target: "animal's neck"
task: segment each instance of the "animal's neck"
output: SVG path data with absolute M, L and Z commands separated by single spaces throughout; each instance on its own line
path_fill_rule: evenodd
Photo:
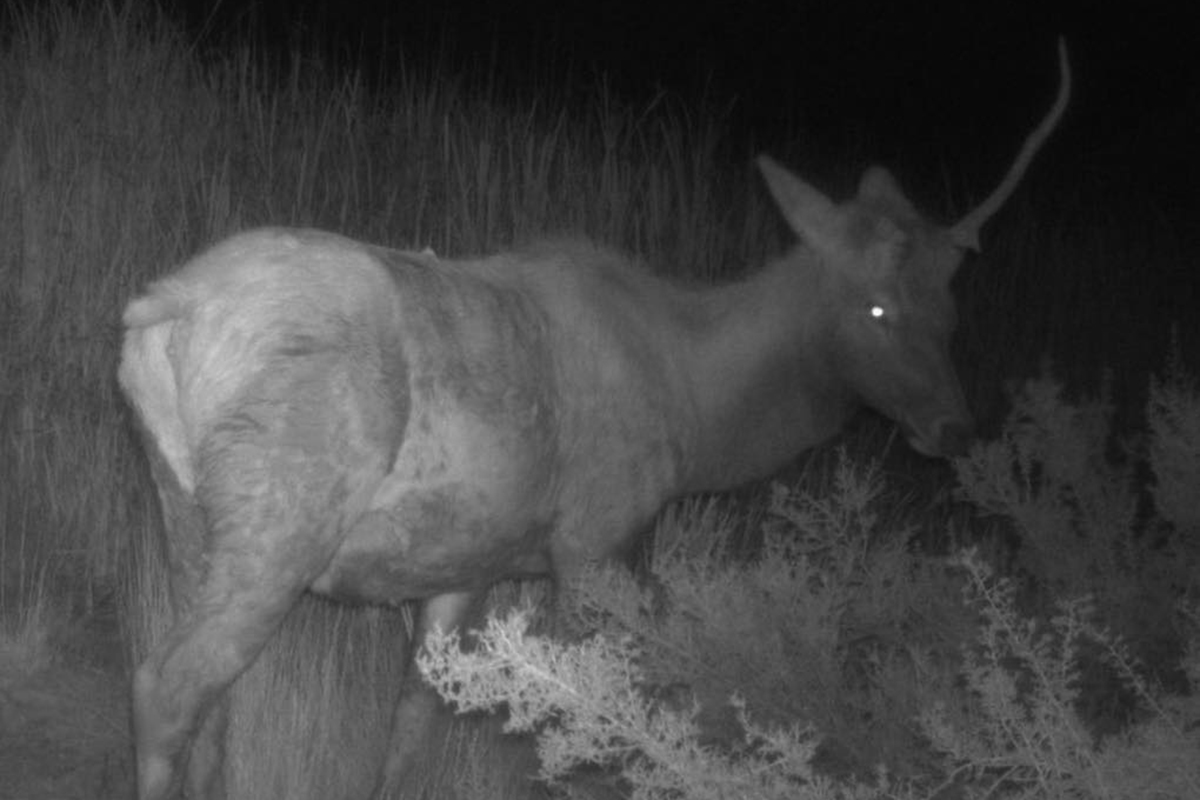
M 800 264 L 777 260 L 743 282 L 708 290 L 696 298 L 704 320 L 692 334 L 687 377 L 696 420 L 688 461 L 688 491 L 720 490 L 770 475 L 808 448 L 836 434 L 858 405 L 836 372 L 836 358 L 832 348 L 832 326 L 836 305 L 827 295 L 830 288 L 821 284 L 826 275 L 818 262 Z

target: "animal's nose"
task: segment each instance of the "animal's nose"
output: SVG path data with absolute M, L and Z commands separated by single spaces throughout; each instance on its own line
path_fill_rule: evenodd
M 954 456 L 962 456 L 966 454 L 974 437 L 974 428 L 972 420 L 945 420 L 938 424 L 936 440 L 938 448 L 942 455 L 949 457 Z

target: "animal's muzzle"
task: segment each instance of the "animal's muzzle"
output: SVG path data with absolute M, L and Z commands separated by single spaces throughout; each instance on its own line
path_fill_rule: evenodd
M 947 420 L 936 426 L 938 448 L 942 455 L 949 457 L 962 456 L 966 454 L 975 436 L 973 423 L 969 421 Z
M 933 423 L 923 430 L 917 430 L 907 425 L 902 426 L 910 445 L 919 452 L 930 457 L 953 457 L 962 456 L 966 454 L 975 436 L 973 422 L 969 419 L 946 418 Z

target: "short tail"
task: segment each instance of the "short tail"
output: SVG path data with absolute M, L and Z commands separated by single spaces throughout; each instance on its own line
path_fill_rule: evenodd
M 182 283 L 168 279 L 154 283 L 146 294 L 133 300 L 127 306 L 122 317 L 125 328 L 140 328 L 149 327 L 170 320 L 185 316 L 195 300 Z

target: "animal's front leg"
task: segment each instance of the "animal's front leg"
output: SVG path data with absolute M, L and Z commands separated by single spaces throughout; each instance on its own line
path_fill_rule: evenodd
M 387 758 L 373 794 L 375 800 L 398 796 L 398 791 L 412 771 L 427 742 L 428 735 L 441 701 L 434 689 L 425 682 L 415 662 L 416 651 L 422 646 L 427 635 L 436 626 L 447 632 L 458 630 L 470 612 L 476 598 L 472 593 L 451 593 L 437 596 L 425 602 L 417 621 L 410 650 L 409 661 L 400 695 L 393 713 Z

